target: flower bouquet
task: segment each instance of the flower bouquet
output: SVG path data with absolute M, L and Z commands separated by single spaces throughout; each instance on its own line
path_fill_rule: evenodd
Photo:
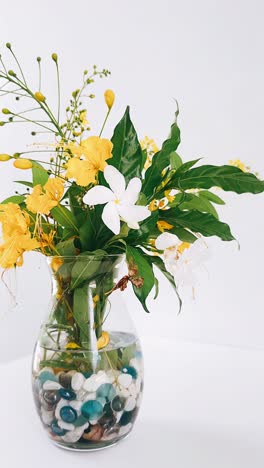
M 42 422 L 50 438 L 60 446 L 80 450 L 96 449 L 114 444 L 130 432 L 139 409 L 143 388 L 143 368 L 141 347 L 122 301 L 122 293 L 129 284 L 146 312 L 150 311 L 146 300 L 154 287 L 158 296 L 157 269 L 166 276 L 179 298 L 178 285 L 180 281 L 178 266 L 186 261 L 186 252 L 191 259 L 193 250 L 208 236 L 217 236 L 224 241 L 230 241 L 234 238 L 227 224 L 219 220 L 216 207 L 225 203 L 211 188 L 217 187 L 238 193 L 259 193 L 264 191 L 264 183 L 253 174 L 232 165 L 203 165 L 199 159 L 183 162 L 177 151 L 180 141 L 177 111 L 168 136 L 159 150 L 151 139 L 146 139 L 140 144 L 128 107 L 109 140 L 102 136 L 115 99 L 114 91 L 105 91 L 106 114 L 99 135 L 92 135 L 87 116 L 88 101 L 96 96 L 87 90 L 94 86 L 95 79 L 109 76 L 109 70 L 100 70 L 95 66 L 90 70 L 84 70 L 81 87 L 73 91 L 63 119 L 61 120 L 60 74 L 58 54 L 52 53 L 58 85 L 58 107 L 55 113 L 50 106 L 41 81 L 41 57 L 36 58 L 39 71 L 39 84 L 30 86 L 11 45 L 7 42 L 6 47 L 14 61 L 15 69 L 8 69 L 1 56 L 0 85 L 0 96 L 15 100 L 2 110 L 3 116 L 0 127 L 22 123 L 30 124 L 33 138 L 43 132 L 50 137 L 49 142 L 33 146 L 25 151 L 20 149 L 14 154 L 0 154 L 0 161 L 13 164 L 18 171 L 31 171 L 32 181 L 17 180 L 21 190 L 0 203 L 0 220 L 2 227 L 2 241 L 0 245 L 0 264 L 3 269 L 22 266 L 24 251 L 39 251 L 48 258 L 53 281 L 53 297 L 49 315 L 42 327 L 33 358 L 33 389 L 36 405 Z

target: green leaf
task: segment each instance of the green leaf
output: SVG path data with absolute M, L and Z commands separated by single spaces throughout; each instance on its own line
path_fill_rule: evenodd
M 25 199 L 25 196 L 19 195 L 15 195 L 13 196 L 12 196 L 8 198 L 1 202 L 1 204 L 5 204 L 12 203 L 20 205 L 20 204 L 24 203 Z
M 117 168 L 124 176 L 127 182 L 132 178 L 141 176 L 142 162 L 143 157 L 141 147 L 134 127 L 131 121 L 129 112 L 129 108 L 128 106 L 123 117 L 116 127 L 112 139 L 113 147 L 112 158 L 108 160 L 109 164 Z
M 33 187 L 33 183 L 32 182 L 24 181 L 14 181 L 15 183 L 23 185 L 31 188 Z
M 142 279 L 143 283 L 141 287 L 136 287 L 133 283 L 133 289 L 137 297 L 140 301 L 145 311 L 149 313 L 149 311 L 146 305 L 146 300 L 148 296 L 154 285 L 154 276 L 152 267 L 149 263 L 144 257 L 143 253 L 140 249 L 127 245 L 126 254 L 127 263 L 129 268 L 135 270 L 136 272 L 135 274 L 137 278 Z
M 81 343 L 84 348 L 88 347 L 89 343 L 89 316 L 90 318 L 89 310 L 89 306 L 88 289 L 87 285 L 83 287 L 75 289 L 73 295 L 73 315 L 76 322 L 80 329 L 80 339 Z
M 43 187 L 46 183 L 47 182 L 49 177 L 48 172 L 44 169 L 42 165 L 34 161 L 33 163 L 32 172 L 33 182 L 33 186 L 40 185 Z
M 208 213 L 203 213 L 194 210 L 190 211 L 182 211 L 177 208 L 173 208 L 169 210 L 164 210 L 162 213 L 162 218 L 168 222 L 176 227 L 179 226 L 189 229 L 194 232 L 198 232 L 207 237 L 212 236 L 217 236 L 225 241 L 235 240 L 230 230 L 230 228 L 227 224 L 222 222 L 217 219 L 212 215 Z
M 179 209 L 184 210 L 196 210 L 207 213 L 210 213 L 218 219 L 218 215 L 217 212 L 214 207 L 210 202 L 208 199 L 200 197 L 196 195 L 189 193 L 185 193 L 184 201 L 178 205 Z
M 89 209 L 88 208 L 86 215 L 86 217 L 83 223 L 79 229 L 80 237 L 83 252 L 84 251 L 88 251 L 94 250 L 95 246 L 95 242 L 96 230 L 94 224 L 94 212 L 93 212 Z
M 92 278 L 94 278 L 100 267 L 102 263 L 103 258 L 106 254 L 106 252 L 102 250 L 97 250 L 93 252 L 85 252 L 81 254 L 77 257 L 74 265 L 72 269 L 71 278 L 71 289 L 73 289 L 88 282 Z
M 190 243 L 194 243 L 197 239 L 197 238 L 194 234 L 187 230 L 183 228 L 176 226 L 178 227 L 174 227 L 170 230 L 168 231 L 176 235 L 181 241 Z
M 65 206 L 58 204 L 58 206 L 54 207 L 51 211 L 51 213 L 55 221 L 56 221 L 62 226 L 67 228 L 71 228 L 76 233 L 78 233 L 78 230 L 77 223 L 72 213 Z
M 186 172 L 191 168 L 199 161 L 201 160 L 201 158 L 197 158 L 199 159 L 192 160 L 182 164 L 177 170 L 176 173 L 176 175 L 178 175 Z
M 183 174 L 176 174 L 172 179 L 171 183 L 168 184 L 167 188 L 179 188 L 183 189 L 200 188 L 208 189 L 216 186 L 221 188 L 226 191 L 232 191 L 239 194 L 244 193 L 260 193 L 264 191 L 264 181 L 260 180 L 252 173 L 245 173 L 236 167 L 227 165 L 222 166 L 204 165 L 199 167 L 191 169 Z
M 176 284 L 175 283 L 174 278 L 167 270 L 163 261 L 160 257 L 156 256 L 148 256 L 149 261 L 151 261 L 163 274 L 167 279 L 173 288 L 178 298 L 179 302 L 179 312 L 181 311 L 182 303 L 182 301 L 179 295 Z
M 223 205 L 225 204 L 225 201 L 223 200 L 215 194 L 209 191 L 205 190 L 201 190 L 198 192 L 198 196 L 203 198 L 207 199 L 213 203 Z
M 177 170 L 183 163 L 181 158 L 176 152 L 172 152 L 170 156 L 170 165 L 172 170 Z
M 140 228 L 137 230 L 130 230 L 128 237 L 127 242 L 135 244 L 140 243 L 148 238 L 151 234 L 157 227 L 157 223 L 159 216 L 158 210 L 157 210 L 153 212 L 152 212 L 150 217 L 149 217 L 141 223 L 140 224 Z
M 68 240 L 61 242 L 59 242 L 56 246 L 56 250 L 60 256 L 76 256 L 77 254 L 77 250 L 75 244 L 75 239 L 68 239 Z
M 170 157 L 173 152 L 177 149 L 180 143 L 180 130 L 178 127 L 176 120 L 171 127 L 171 131 L 170 136 L 163 144 L 161 150 L 154 155 L 151 165 L 146 172 L 142 190 L 144 194 L 148 197 L 152 195 L 156 187 L 161 183 L 163 178 L 162 173 L 163 169 L 170 165 Z
M 128 366 L 131 359 L 134 358 L 136 351 L 136 345 L 134 344 L 130 344 L 132 345 L 128 346 L 123 350 L 121 359 L 123 367 L 124 366 Z

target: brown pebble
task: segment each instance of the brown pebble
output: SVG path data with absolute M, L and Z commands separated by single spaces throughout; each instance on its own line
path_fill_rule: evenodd
M 104 431 L 102 427 L 98 424 L 97 424 L 93 426 L 92 426 L 90 431 L 87 433 L 84 432 L 82 436 L 85 440 L 88 440 L 99 441 L 102 437 Z

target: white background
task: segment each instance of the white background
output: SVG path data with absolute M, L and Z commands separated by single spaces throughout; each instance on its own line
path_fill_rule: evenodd
M 58 52 L 61 65 L 64 101 L 79 84 L 84 69 L 95 63 L 112 71 L 111 78 L 100 82 L 95 90 L 97 98 L 88 108 L 88 118 L 96 135 L 104 117 L 105 108 L 102 95 L 105 88 L 113 88 L 118 98 L 105 134 L 110 137 L 114 126 L 124 111 L 126 104 L 130 104 L 132 117 L 140 137 L 147 135 L 156 139 L 159 145 L 166 137 L 173 118 L 174 106 L 173 97 L 178 99 L 181 109 L 179 122 L 182 132 L 182 142 L 179 152 L 185 160 L 203 157 L 205 162 L 222 164 L 238 157 L 264 176 L 263 143 L 264 74 L 263 55 L 263 17 L 264 9 L 262 1 L 163 0 L 125 1 L 52 1 L 14 0 L 2 4 L 0 23 L 2 50 L 6 53 L 3 43 L 10 41 L 18 54 L 33 86 L 37 86 L 37 69 L 35 57 L 43 56 L 43 91 L 52 103 L 56 104 L 56 89 L 54 65 L 49 57 L 52 52 Z M 177 304 L 169 285 L 162 282 L 160 297 L 151 305 L 152 313 L 148 317 L 133 298 L 133 313 L 140 334 L 247 347 L 263 347 L 264 310 L 263 303 L 263 260 L 264 196 L 223 194 L 228 206 L 221 208 L 222 219 L 230 223 L 242 249 L 238 252 L 236 243 L 222 243 L 216 239 L 210 241 L 211 258 L 196 288 L 196 298 L 193 302 L 186 294 L 182 314 L 177 317 Z M 49 299 L 46 271 L 37 259 L 28 254 L 18 276 L 18 307 L 11 311 L 7 310 L 6 290 L 1 284 L 0 360 L 15 358 L 30 352 Z M 22 151 L 31 140 L 29 127 L 23 131 L 21 127 L 1 128 L 0 152 Z M 13 193 L 12 179 L 24 179 L 25 172 L 14 170 L 9 163 L 0 163 L 0 199 Z M 7 105 L 12 108 L 12 101 Z

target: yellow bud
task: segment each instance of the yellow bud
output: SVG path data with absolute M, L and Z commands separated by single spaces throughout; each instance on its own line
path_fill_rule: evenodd
M 58 61 L 58 55 L 56 53 L 52 53 L 52 57 L 51 55 L 53 61 L 56 62 Z
M 7 154 L 0 154 L 0 161 L 7 161 L 11 159 L 11 158 L 12 157 Z
M 161 220 L 157 222 L 157 226 L 159 230 L 159 231 L 164 232 L 166 230 L 171 230 L 173 227 L 174 226 L 169 223 L 163 220 Z
M 80 347 L 77 343 L 73 342 L 69 342 L 66 346 L 66 349 L 80 349 Z
M 45 102 L 46 99 L 44 95 L 39 91 L 34 94 L 34 95 L 37 101 L 41 102 Z
M 108 332 L 102 331 L 102 334 L 100 338 L 98 339 L 97 344 L 97 349 L 99 350 L 105 347 L 109 344 L 110 340 L 110 336 L 109 336 Z
M 32 168 L 33 164 L 31 163 L 33 162 L 28 159 L 23 159 L 23 158 L 15 160 L 13 164 L 14 166 L 15 167 L 19 169 L 23 169 L 23 170 Z
M 5 108 L 3 108 L 2 111 L 3 114 L 7 115 L 11 113 L 9 109 Z
M 109 110 L 111 109 L 114 103 L 115 97 L 115 95 L 113 91 L 109 89 L 105 91 L 104 96 L 106 104 Z
M 151 201 L 148 207 L 148 208 L 151 212 L 154 211 L 158 210 L 158 207 L 157 202 L 155 199 Z

